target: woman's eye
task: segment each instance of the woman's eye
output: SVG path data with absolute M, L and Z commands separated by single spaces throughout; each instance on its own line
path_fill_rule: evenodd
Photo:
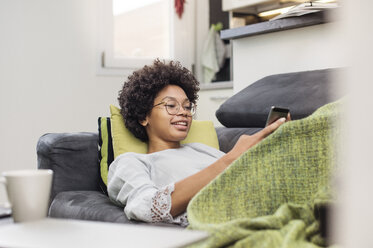
M 175 108 L 176 106 L 177 105 L 167 104 L 166 107 L 171 108 Z

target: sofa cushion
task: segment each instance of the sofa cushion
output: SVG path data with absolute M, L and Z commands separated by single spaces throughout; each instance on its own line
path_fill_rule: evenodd
M 58 194 L 53 201 L 49 209 L 49 216 L 55 218 L 63 218 L 84 220 L 97 221 L 120 223 L 142 224 L 147 226 L 152 225 L 158 226 L 175 227 L 179 228 L 179 225 L 163 223 L 146 223 L 128 219 L 125 214 L 123 208 L 116 205 L 103 193 L 96 191 L 66 191 Z
M 87 220 L 101 221 L 110 222 L 131 223 L 135 223 L 137 222 L 130 221 L 125 215 L 122 207 L 114 205 L 106 195 L 100 192 L 96 191 L 65 191 L 67 192 L 62 192 L 57 195 L 51 204 L 49 211 L 49 216 L 57 218 L 65 218 Z
M 261 130 L 263 128 L 235 128 L 217 127 L 216 130 L 218 136 L 220 148 L 220 150 L 226 153 L 230 151 L 234 146 L 241 135 L 245 134 L 247 135 L 251 135 Z
M 276 106 L 289 108 L 291 113 L 292 119 L 301 119 L 311 114 L 318 108 L 341 97 L 341 92 L 333 90 L 337 80 L 333 80 L 337 73 L 339 74 L 342 69 L 325 69 L 323 70 L 307 71 L 274 75 L 268 76 L 261 79 L 250 85 L 225 101 L 216 112 L 217 119 L 226 127 L 264 127 L 268 113 L 269 113 L 271 106 Z

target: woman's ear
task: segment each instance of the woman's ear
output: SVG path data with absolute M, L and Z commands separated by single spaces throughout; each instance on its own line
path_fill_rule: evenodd
M 145 120 L 139 121 L 140 124 L 145 127 L 148 125 L 148 117 L 146 117 Z

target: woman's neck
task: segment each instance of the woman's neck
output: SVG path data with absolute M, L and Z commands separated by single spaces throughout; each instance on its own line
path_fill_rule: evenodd
M 180 142 L 174 142 L 156 141 L 149 140 L 148 145 L 148 153 L 152 153 L 168 149 L 173 149 L 180 148 Z

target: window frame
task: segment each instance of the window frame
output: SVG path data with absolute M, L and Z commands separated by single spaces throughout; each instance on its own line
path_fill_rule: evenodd
M 99 75 L 120 75 L 129 74 L 134 70 L 141 68 L 145 65 L 152 64 L 155 58 L 150 59 L 144 58 L 116 57 L 113 51 L 114 47 L 113 40 L 113 23 L 112 0 L 99 0 L 99 7 L 98 24 L 99 30 L 98 35 L 99 47 L 97 57 L 97 70 Z M 177 60 L 190 70 L 194 63 L 195 51 L 194 53 L 195 33 L 194 25 L 195 23 L 194 17 L 195 15 L 194 10 L 195 2 L 190 0 L 185 6 L 183 17 L 179 19 L 174 10 L 173 0 L 170 0 L 170 58 L 160 58 L 166 61 L 173 60 Z M 185 37 L 190 37 L 190 39 L 185 42 Z

